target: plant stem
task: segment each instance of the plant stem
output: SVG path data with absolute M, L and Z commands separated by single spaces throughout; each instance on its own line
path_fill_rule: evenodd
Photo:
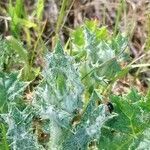
M 40 33 L 40 28 L 38 28 L 38 34 L 39 32 L 38 37 L 35 43 L 34 48 L 32 52 L 31 60 L 30 64 L 31 68 L 33 66 L 33 62 L 35 54 L 35 52 L 40 40 L 45 28 L 47 21 L 45 21 L 41 31 Z
M 119 6 L 117 10 L 117 14 L 115 22 L 114 35 L 115 36 L 116 36 L 119 24 L 119 23 L 123 9 L 123 1 L 125 0 L 120 0 Z
M 56 43 L 57 43 L 59 31 L 60 31 L 61 25 L 63 23 L 63 19 L 65 15 L 66 9 L 66 7 L 68 0 L 63 0 L 61 8 L 59 14 L 56 26 L 55 32 L 56 36 L 55 34 L 54 45 L 54 47 Z

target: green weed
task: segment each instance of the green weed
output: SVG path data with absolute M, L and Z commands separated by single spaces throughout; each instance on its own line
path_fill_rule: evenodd
M 9 58 L 9 53 L 14 53 L 18 55 L 20 60 L 25 64 L 13 74 L 11 69 L 6 73 L 5 68 L 0 71 L 0 120 L 1 124 L 0 133 L 1 138 L 0 143 L 5 149 L 24 150 L 47 150 L 51 149 L 64 150 L 76 150 L 78 149 L 85 150 L 93 148 L 102 149 L 148 149 L 149 147 L 150 109 L 150 96 L 149 92 L 145 95 L 138 92 L 135 88 L 130 88 L 129 93 L 119 96 L 114 94 L 111 88 L 119 78 L 125 77 L 131 67 L 141 67 L 133 64 L 137 59 L 131 61 L 126 51 L 128 48 L 128 39 L 123 35 L 119 34 L 111 36 L 106 27 L 98 27 L 95 21 L 87 21 L 85 24 L 73 31 L 70 36 L 70 49 L 64 49 L 60 41 L 58 40 L 53 52 L 47 52 L 44 58 L 45 64 L 41 72 L 39 69 L 38 74 L 42 75 L 37 84 L 32 85 L 32 98 L 28 102 L 25 94 L 31 82 L 25 82 L 34 80 L 37 75 L 32 73 L 33 69 L 37 70 L 30 64 L 28 51 L 14 38 L 8 36 L 6 44 L 2 39 L 0 44 L 4 47 L 3 52 L 13 49 L 6 54 Z M 131 62 L 123 68 L 121 64 L 127 61 Z M 7 64 L 3 58 L 2 67 Z

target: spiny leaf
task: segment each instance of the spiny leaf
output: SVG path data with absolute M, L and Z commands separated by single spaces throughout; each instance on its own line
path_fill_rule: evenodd
M 94 107 L 91 109 L 95 108 L 95 109 L 92 114 L 94 115 L 92 116 L 93 115 L 86 116 L 89 117 L 86 121 L 85 119 L 83 123 L 82 121 L 77 128 L 74 133 L 73 133 L 69 136 L 68 137 L 65 141 L 63 145 L 63 149 L 66 150 L 64 149 L 72 150 L 81 149 L 85 150 L 88 149 L 88 146 L 90 142 L 94 140 L 98 140 L 101 135 L 101 129 L 106 121 L 112 117 L 114 116 L 108 116 L 107 114 L 107 110 L 106 105 L 100 105 L 100 106 L 96 108 L 90 104 L 89 104 L 90 106 L 88 107 Z M 87 114 L 89 110 L 87 108 Z
M 129 147 L 132 149 L 141 149 L 139 145 L 143 146 L 146 150 L 149 147 L 146 143 L 149 139 L 145 134 L 150 128 L 150 114 L 149 116 L 150 110 L 147 108 L 150 106 L 143 105 L 141 104 L 148 103 L 148 99 L 141 99 L 141 95 L 140 97 L 137 91 L 134 96 L 134 97 L 138 97 L 136 101 L 129 98 L 130 96 L 131 98 L 131 93 L 123 97 L 115 96 L 111 97 L 111 99 L 115 104 L 116 105 L 115 110 L 119 115 L 119 116 L 113 119 L 106 125 L 110 126 L 102 131 L 103 135 L 101 138 L 100 143 L 100 148 L 108 149 L 112 148 L 117 149 L 121 147 L 123 149 L 128 149 Z M 105 145 L 107 142 L 110 143 L 111 147 Z M 141 142 L 141 141 L 145 141 L 145 144 Z M 124 139 L 126 139 L 126 142 L 124 142 Z M 110 136 L 105 136 L 108 135 Z
M 49 119 L 51 123 L 51 143 L 51 147 L 58 149 L 61 145 L 61 144 L 65 139 L 71 127 L 71 122 L 73 118 L 78 112 L 82 107 L 82 101 L 81 96 L 83 91 L 83 87 L 80 80 L 79 75 L 73 63 L 74 63 L 73 59 L 70 57 L 64 54 L 63 49 L 59 41 L 54 52 L 55 53 L 48 53 L 46 56 L 46 65 L 43 71 L 43 75 L 44 79 L 40 86 L 38 87 L 36 91 L 35 96 L 33 103 L 33 105 L 42 119 Z
M 72 34 L 72 39 L 73 43 L 77 46 L 84 46 L 85 43 L 84 38 L 83 29 L 80 27 L 76 29 Z
M 7 133 L 8 141 L 9 139 L 11 149 L 18 150 L 22 149 L 23 150 L 41 150 L 42 148 L 38 143 L 36 138 L 33 134 L 32 123 L 33 116 L 32 111 L 30 107 L 26 107 L 23 111 L 20 111 L 15 105 L 11 105 L 10 107 L 9 105 L 9 113 L 7 114 L 1 114 L 1 116 L 8 125 L 8 129 Z
M 59 39 L 57 43 L 54 51 L 56 52 L 54 53 L 58 53 L 63 54 L 64 52 L 63 48 Z
M 19 80 L 17 76 L 17 74 L 13 73 L 9 75 L 0 72 L 0 104 L 1 114 L 4 110 L 5 113 L 7 110 L 7 106 L 8 108 L 9 103 L 13 103 L 18 98 L 22 96 L 21 94 L 25 89 L 27 85 L 27 83 L 20 81 Z

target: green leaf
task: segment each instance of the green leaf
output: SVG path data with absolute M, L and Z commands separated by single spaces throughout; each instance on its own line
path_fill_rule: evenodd
M 0 120 L 0 144 L 1 150 L 9 150 L 9 144 L 7 140 L 6 131 L 6 127 L 3 122 L 2 124 Z
M 9 113 L 7 114 L 1 114 L 1 116 L 8 125 L 7 137 L 10 143 L 11 150 L 12 149 L 20 150 L 20 149 L 24 150 L 28 149 L 29 150 L 42 150 L 43 148 L 38 144 L 37 139 L 33 134 L 32 123 L 33 116 L 32 111 L 30 107 L 26 107 L 23 111 L 21 111 L 15 106 L 17 105 L 10 105 L 9 108 Z
M 134 98 L 133 95 L 133 91 L 130 91 L 132 92 L 127 95 L 123 97 L 115 96 L 111 97 L 112 102 L 114 102 L 115 106 L 115 112 L 117 112 L 119 116 L 113 119 L 109 122 L 107 124 L 107 128 L 104 129 L 102 133 L 103 136 L 101 137 L 99 146 L 100 150 L 101 148 L 106 149 L 106 150 L 111 148 L 116 149 L 129 149 L 127 148 L 136 149 L 143 149 L 138 145 L 142 145 L 146 150 L 148 147 L 147 140 L 148 142 L 149 138 L 145 133 L 150 129 L 150 117 L 149 113 L 150 113 L 149 105 L 147 105 L 149 100 L 147 99 L 141 99 L 141 96 L 139 96 L 138 92 L 134 92 Z M 108 144 L 106 146 L 106 143 L 110 143 Z M 136 100 L 134 99 L 136 96 Z M 145 143 L 143 142 L 141 141 L 145 141 Z M 145 102 L 145 105 L 141 105 L 144 104 Z
M 46 56 L 46 63 L 45 67 L 43 71 L 43 75 L 44 79 L 42 83 L 38 87 L 36 91 L 35 96 L 33 103 L 33 105 L 37 111 L 37 113 L 40 117 L 42 119 L 49 119 L 51 123 L 51 132 L 50 130 L 51 136 L 50 147 L 54 148 L 59 149 L 59 145 L 60 147 L 63 140 L 64 141 L 71 127 L 71 122 L 73 118 L 78 112 L 82 107 L 82 99 L 83 87 L 79 77 L 78 71 L 76 69 L 74 65 L 74 61 L 71 57 L 64 54 L 63 49 L 60 42 L 58 42 L 54 53 L 48 53 Z
M 33 22 L 29 20 L 25 19 L 22 19 L 18 18 L 18 23 L 23 26 L 29 28 L 34 28 L 38 26 Z
M 59 39 L 56 45 L 54 50 L 56 54 L 59 53 L 57 54 L 61 53 L 59 54 L 64 54 L 64 51 L 60 41 Z
M 86 116 L 87 120 L 86 119 L 83 123 L 82 121 L 77 128 L 74 133 L 73 133 L 69 136 L 68 137 L 65 141 L 63 145 L 63 149 L 73 150 L 80 149 L 84 150 L 88 149 L 88 145 L 89 145 L 91 141 L 95 141 L 98 140 L 101 135 L 101 129 L 106 121 L 113 117 L 114 116 L 109 116 L 107 113 L 107 106 L 105 105 L 101 105 L 96 108 L 92 103 L 94 96 L 89 104 L 89 105 L 86 110 L 87 111 L 85 116 L 84 117 Z M 94 114 L 88 116 L 87 113 Z M 90 111 L 92 112 L 89 112 Z
M 145 149 L 149 149 L 150 139 L 150 128 L 149 128 L 145 130 L 142 135 L 140 139 L 141 140 L 136 141 L 136 149 L 139 150 Z M 138 144 L 137 145 L 137 143 L 138 143 Z
M 94 32 L 92 32 L 85 28 L 85 32 L 86 46 L 88 58 L 89 67 L 94 69 L 90 69 L 94 71 L 91 72 L 91 75 L 94 75 L 94 79 L 98 81 L 99 79 L 103 77 L 110 80 L 121 70 L 119 63 L 117 62 L 117 58 L 115 52 L 116 51 L 112 49 L 110 43 L 106 40 L 107 41 L 102 41 L 98 42 L 96 38 L 96 36 Z
M 95 20 L 87 20 L 85 23 L 85 25 L 89 30 L 93 32 L 97 29 L 98 25 L 98 22 Z
M 24 6 L 23 8 L 24 4 L 23 6 L 23 0 L 16 0 L 15 9 L 16 10 L 14 10 L 17 16 L 20 17 L 24 14 Z
M 13 6 L 13 4 L 12 0 L 9 0 L 8 11 L 9 14 L 8 14 L 11 18 L 10 26 L 11 30 L 11 31 L 15 37 L 18 37 L 21 31 L 21 25 L 20 27 L 19 19 L 24 18 L 25 16 L 25 12 L 23 2 L 23 0 L 16 0 L 15 6 Z
M 136 88 L 132 88 L 130 92 L 128 93 L 127 98 L 129 100 L 133 102 L 136 102 L 140 100 L 141 98 L 141 96 Z
M 83 113 L 81 121 L 84 123 L 86 123 L 86 122 L 88 119 L 93 117 L 93 111 L 94 113 L 96 106 L 97 108 L 97 104 L 101 99 L 103 97 L 99 97 L 99 96 L 96 91 L 93 91 L 92 95 L 89 101 L 88 102 L 88 103 Z
M 127 48 L 128 42 L 128 40 L 124 35 L 118 34 L 116 37 L 112 38 L 111 45 L 113 50 L 114 49 L 116 53 L 117 54 L 123 51 Z
M 42 18 L 44 7 L 44 0 L 38 0 L 37 3 L 37 7 L 36 11 L 37 17 L 40 21 Z
M 92 32 L 86 28 L 85 29 L 85 34 L 86 44 L 86 48 L 88 51 L 90 57 L 92 61 L 93 64 L 94 62 L 94 64 L 98 62 L 99 63 L 100 63 L 110 60 L 110 59 L 115 57 L 115 51 L 112 49 L 111 48 L 109 44 L 105 41 L 98 42 L 96 39 L 96 36 L 94 32 Z
M 8 111 L 8 107 L 9 103 L 12 103 L 22 96 L 22 92 L 24 91 L 27 86 L 27 83 L 20 81 L 19 80 L 16 73 L 8 75 L 0 72 L 0 113 L 3 113 Z
M 6 69 L 7 69 L 7 67 L 10 61 L 9 62 L 9 58 L 11 55 L 9 51 L 10 49 L 9 45 L 6 43 L 6 41 L 1 38 L 3 37 L 0 37 L 0 71 L 2 71 Z
M 97 28 L 96 31 L 96 39 L 100 41 L 101 40 L 105 40 L 109 39 L 108 36 L 109 38 L 108 34 L 109 35 L 107 28 L 108 27 L 103 26 L 105 27 Z
M 9 36 L 7 37 L 8 43 L 13 50 L 17 52 L 16 53 L 22 58 L 20 59 L 23 59 L 25 63 L 28 63 L 28 51 L 27 53 L 26 48 L 25 50 L 19 41 L 18 43 L 18 39 L 17 41 L 14 37 L 11 36 Z
M 44 80 L 38 87 L 35 94 L 33 105 L 37 111 L 37 115 L 39 115 L 42 120 L 48 119 L 51 122 L 50 127 L 50 134 L 51 136 L 49 148 L 64 149 L 86 149 L 91 141 L 98 139 L 100 135 L 100 131 L 104 123 L 111 117 L 107 111 L 107 106 L 103 105 L 97 106 L 96 102 L 99 97 L 96 92 L 94 92 L 81 118 L 79 125 L 74 129 L 75 133 L 74 134 L 70 131 L 73 130 L 73 124 L 71 124 L 74 118 L 78 116 L 83 107 L 82 103 L 83 101 L 82 96 L 83 92 L 83 88 L 79 76 L 79 74 L 74 65 L 74 62 L 72 58 L 68 56 L 63 53 L 63 49 L 59 42 L 56 47 L 54 53 L 47 54 L 46 59 L 46 64 L 43 73 Z M 82 142 L 79 142 L 80 135 L 82 139 L 83 137 Z
M 84 38 L 83 29 L 80 27 L 78 28 L 74 31 L 73 32 L 71 36 L 72 38 L 73 43 L 76 45 L 80 46 L 84 46 L 85 43 Z

